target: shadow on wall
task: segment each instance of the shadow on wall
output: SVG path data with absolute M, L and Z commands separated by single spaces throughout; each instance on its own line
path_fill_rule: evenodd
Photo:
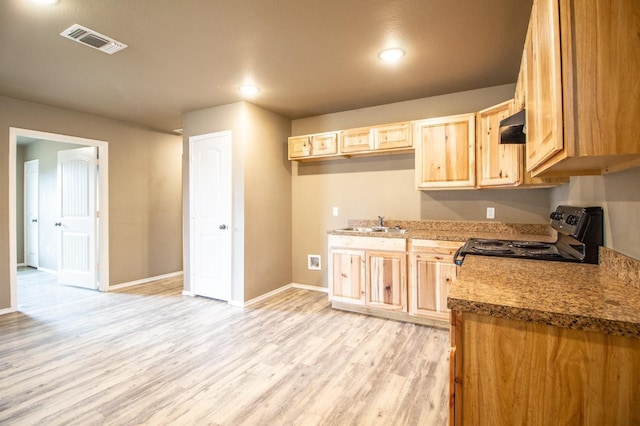
M 341 174 L 365 172 L 395 171 L 400 170 L 411 170 L 415 168 L 415 154 L 411 153 L 407 154 L 397 154 L 393 155 L 364 157 L 344 159 L 324 160 L 309 162 L 298 162 L 298 176 L 304 176 L 328 174 Z
M 494 189 L 492 190 L 455 190 L 433 191 L 422 191 L 420 199 L 421 213 L 421 220 L 441 220 L 480 221 L 490 221 L 510 223 L 549 223 L 549 200 L 550 194 L 549 189 Z M 493 207 L 495 211 L 495 219 L 491 220 L 486 217 L 488 207 Z

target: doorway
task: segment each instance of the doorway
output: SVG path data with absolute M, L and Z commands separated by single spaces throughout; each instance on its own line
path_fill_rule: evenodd
M 34 140 L 56 142 L 80 146 L 95 147 L 98 157 L 97 178 L 100 183 L 97 188 L 96 199 L 100 209 L 95 218 L 96 224 L 99 220 L 96 249 L 96 256 L 97 270 L 93 287 L 105 292 L 109 287 L 109 262 L 108 255 L 109 251 L 108 182 L 108 143 L 104 141 L 18 128 L 10 128 L 9 149 L 9 237 L 11 305 L 10 310 L 17 311 L 17 257 L 16 184 L 17 149 L 19 140 Z

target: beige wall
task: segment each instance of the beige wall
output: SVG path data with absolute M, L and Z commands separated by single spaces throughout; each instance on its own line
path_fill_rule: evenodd
M 110 251 L 110 285 L 142 279 L 182 270 L 181 219 L 181 137 L 148 130 L 126 123 L 90 115 L 4 97 L 0 98 L 0 170 L 6 171 L 0 175 L 0 200 L 8 200 L 8 185 L 9 127 L 21 128 L 107 141 L 109 145 Z M 9 270 L 9 227 L 8 202 L 4 201 L 0 205 L 0 309 L 10 307 Z
M 566 204 L 584 206 L 596 205 L 604 208 L 605 235 L 605 246 L 636 259 L 640 259 L 640 168 L 636 168 L 601 176 L 572 177 L 570 183 L 552 190 L 551 205 Z
M 549 189 L 426 191 L 415 191 L 414 174 L 414 154 L 396 155 L 302 163 L 294 162 L 292 171 L 293 211 L 293 282 L 327 287 L 327 231 L 347 225 L 348 219 L 374 219 L 381 215 L 388 219 L 407 220 L 486 220 L 486 207 L 496 207 L 496 221 L 524 223 L 548 223 L 549 205 Z M 514 91 L 514 85 L 501 86 L 326 115 L 292 121 L 292 134 L 296 135 L 456 114 L 477 111 L 511 98 Z M 322 271 L 307 270 L 307 254 L 318 254 L 322 256 Z M 332 216 L 332 207 L 339 207 L 339 217 Z
M 189 213 L 189 163 L 188 159 L 189 137 L 228 130 L 232 131 L 233 195 L 233 269 L 232 300 L 240 302 L 249 300 L 291 282 L 291 180 L 290 165 L 286 158 L 286 146 L 290 128 L 290 120 L 246 102 L 232 104 L 183 114 L 184 143 L 183 178 L 185 230 L 184 241 L 185 289 L 191 291 L 189 272 Z

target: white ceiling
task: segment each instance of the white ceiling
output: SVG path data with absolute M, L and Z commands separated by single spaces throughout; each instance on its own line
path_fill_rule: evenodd
M 236 87 L 247 81 L 257 84 L 262 90 L 248 101 L 293 119 L 509 83 L 516 81 L 532 0 L 136 0 L 60 0 L 55 6 L 37 6 L 26 0 L 0 0 L 0 95 L 101 115 L 167 131 L 181 127 L 181 113 L 243 100 Z M 110 55 L 61 37 L 59 33 L 76 23 L 125 43 L 130 47 Z M 398 45 L 407 52 L 403 62 L 392 66 L 380 62 L 376 56 L 382 48 Z

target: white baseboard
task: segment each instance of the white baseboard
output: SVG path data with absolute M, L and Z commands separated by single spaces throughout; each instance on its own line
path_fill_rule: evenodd
M 42 267 L 38 267 L 37 269 L 38 271 L 42 271 L 50 274 L 57 275 L 58 275 L 58 271 L 56 270 L 51 269 Z
M 171 278 L 183 275 L 183 271 L 176 272 L 153 277 L 151 277 L 134 281 L 122 283 L 114 285 L 108 287 L 107 291 L 115 290 L 133 286 L 147 283 L 159 280 Z
M 276 295 L 291 288 L 295 288 L 307 290 L 323 292 L 328 294 L 328 289 L 324 287 L 313 286 L 309 285 L 295 283 L 291 283 L 281 287 L 245 302 L 239 301 L 229 301 L 228 303 L 233 306 L 238 307 L 249 307 L 257 303 L 267 299 Z
M 184 296 L 188 296 L 195 297 L 195 293 L 191 291 L 183 290 L 182 295 Z
M 0 316 L 3 315 L 12 313 L 17 312 L 17 308 L 6 308 L 4 309 L 0 309 Z
M 17 267 L 23 267 L 27 265 L 24 263 L 19 263 L 18 262 Z

